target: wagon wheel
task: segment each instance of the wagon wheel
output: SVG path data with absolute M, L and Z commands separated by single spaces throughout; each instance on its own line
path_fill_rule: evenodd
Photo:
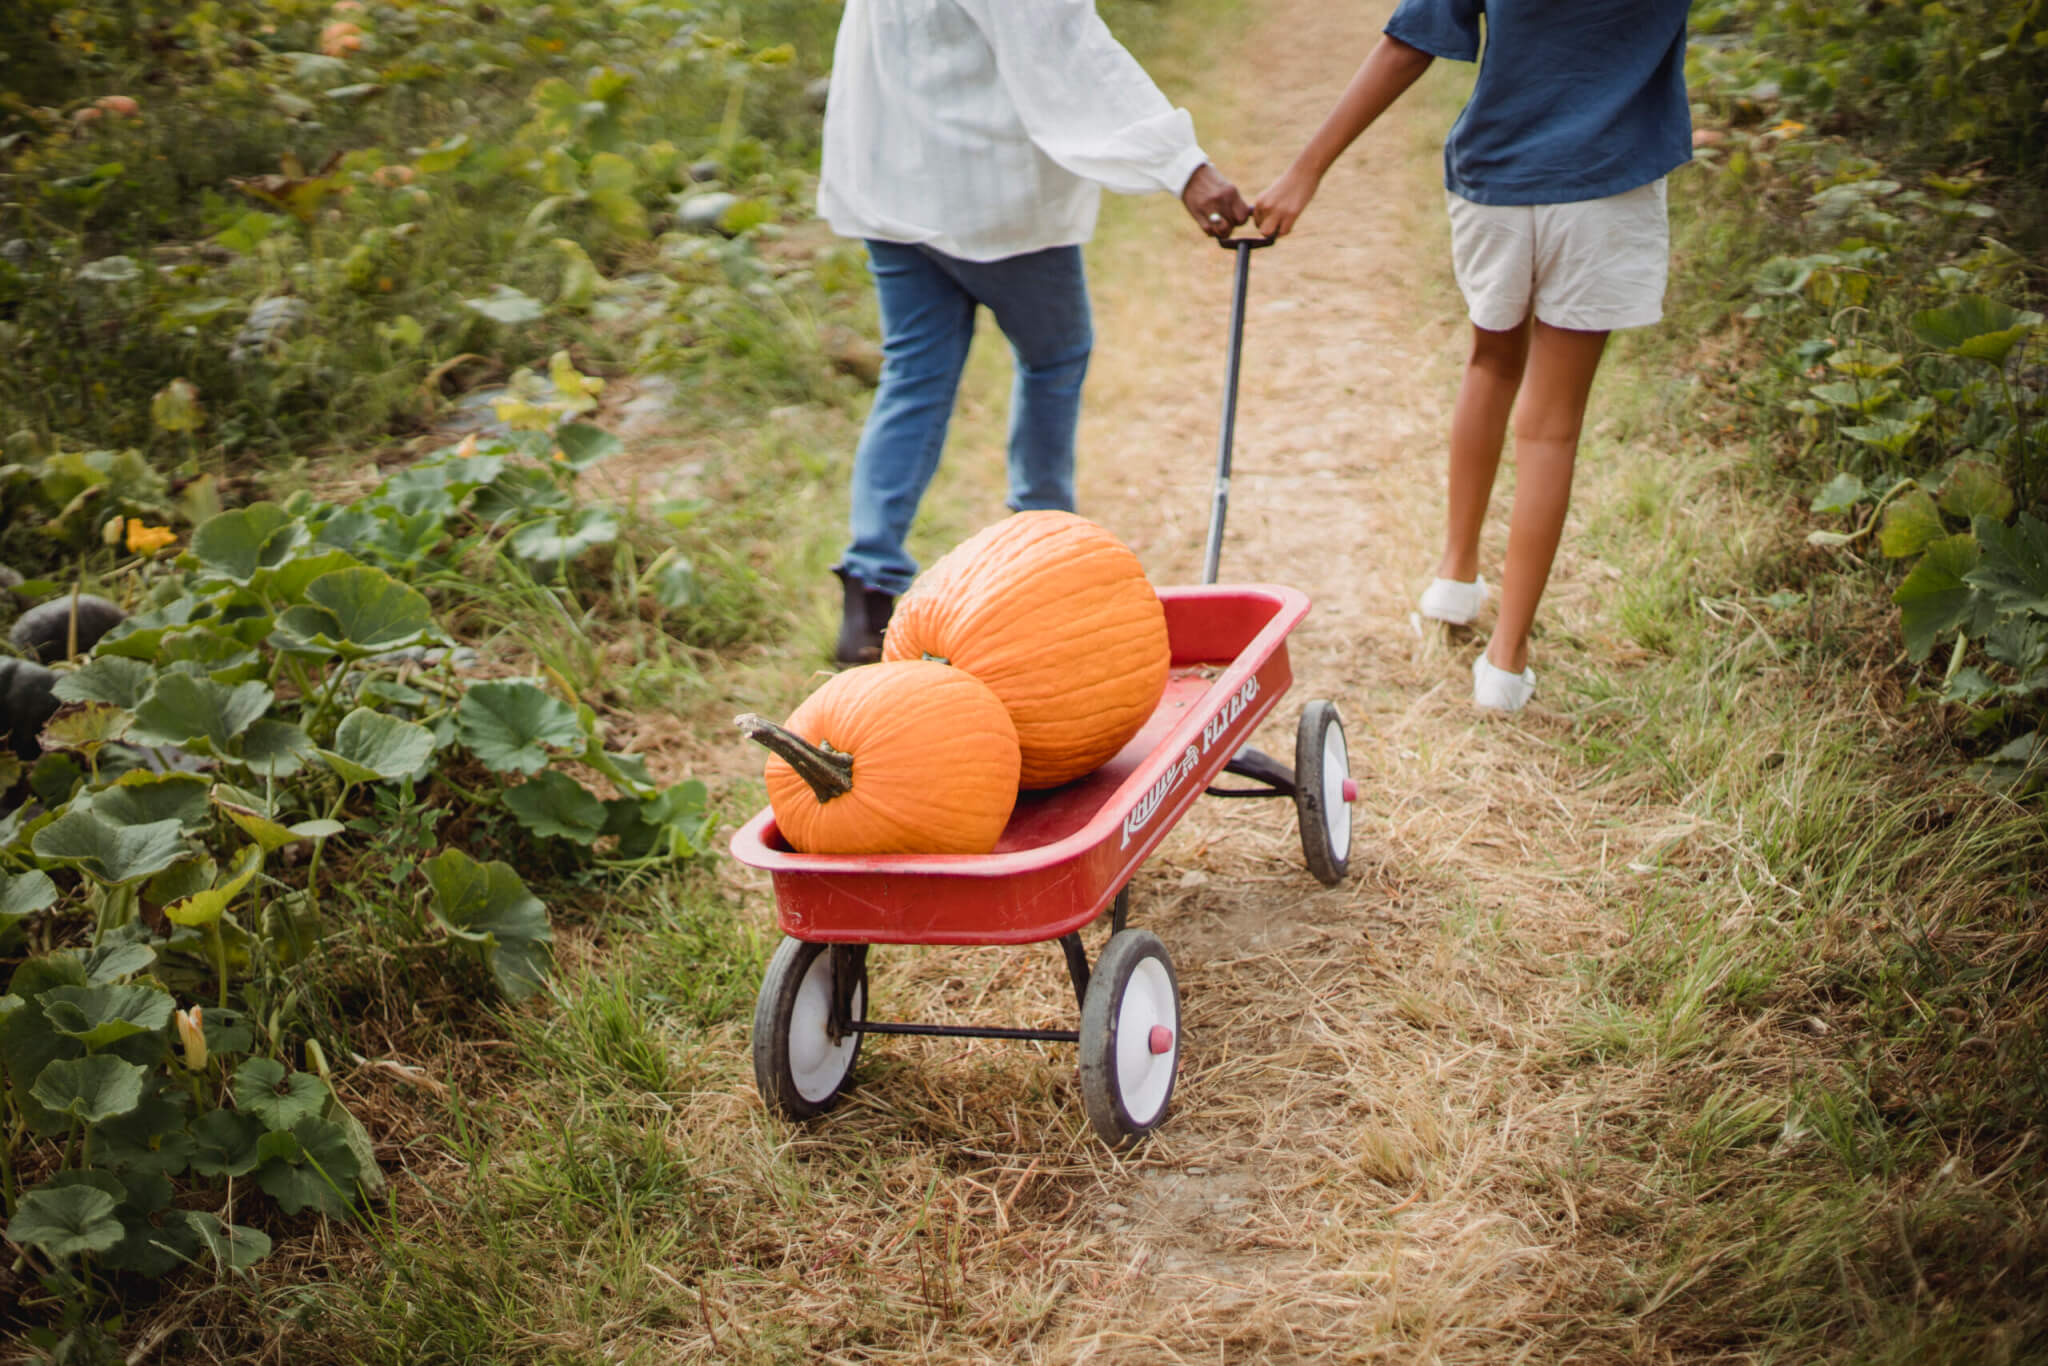
M 1347 747 L 1341 718 L 1334 703 L 1318 699 L 1305 704 L 1298 724 L 1295 761 L 1295 797 L 1305 862 L 1314 876 L 1325 885 L 1335 886 L 1346 877 L 1352 834 L 1351 807 L 1357 789 L 1350 776 Z
M 863 1036 L 856 1030 L 834 1031 L 832 1015 L 835 990 L 844 990 L 845 1018 L 855 1024 L 865 1019 L 866 993 L 865 946 L 829 946 L 785 937 L 769 964 L 757 1000 L 752 1033 L 752 1050 L 757 1087 L 765 1102 L 789 1118 L 806 1121 L 833 1109 L 851 1077 Z
M 1112 936 L 1091 976 L 1082 1015 L 1079 1046 L 1083 1099 L 1092 1126 L 1107 1145 L 1118 1149 L 1158 1126 L 1164 1120 L 1173 1090 L 1181 1044 L 1177 983 L 1165 945 L 1148 930 L 1127 930 Z

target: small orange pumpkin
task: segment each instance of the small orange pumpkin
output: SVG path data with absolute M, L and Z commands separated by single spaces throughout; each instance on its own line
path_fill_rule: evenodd
M 1011 713 L 1022 751 L 1021 785 L 1028 790 L 1053 787 L 1082 776 L 1109 760 L 1142 728 L 1163 695 L 1171 664 L 1165 613 L 1134 552 L 1101 526 L 1069 512 L 1020 512 L 977 533 L 934 564 L 897 604 L 885 636 L 884 660 L 941 659 L 985 682 Z
M 741 729 L 771 751 L 765 776 L 777 825 L 793 850 L 816 855 L 985 854 L 993 850 L 1015 806 L 1020 762 L 1016 731 L 1003 705 L 985 685 L 961 670 L 930 661 L 874 664 L 848 670 L 825 682 L 781 727 L 751 714 L 736 719 Z

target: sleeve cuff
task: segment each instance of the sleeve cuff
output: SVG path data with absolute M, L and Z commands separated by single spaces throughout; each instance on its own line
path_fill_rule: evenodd
M 1479 55 L 1478 46 L 1448 42 L 1434 36 L 1417 32 L 1398 15 L 1383 30 L 1386 34 L 1400 42 L 1437 58 L 1466 62 L 1476 61 Z
M 1176 195 L 1183 193 L 1188 182 L 1197 171 L 1210 160 L 1204 151 L 1197 145 L 1189 148 L 1172 162 L 1163 178 L 1167 190 Z

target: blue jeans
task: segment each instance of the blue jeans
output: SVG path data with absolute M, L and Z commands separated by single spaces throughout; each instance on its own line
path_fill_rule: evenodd
M 1013 349 L 1015 370 L 1008 452 L 1009 506 L 1014 510 L 1074 510 L 1075 442 L 1082 388 L 1092 346 L 1092 323 L 1080 247 L 1053 248 L 991 262 L 969 262 L 915 245 L 869 240 L 867 246 L 880 307 L 884 356 L 880 385 L 856 453 L 851 498 L 851 542 L 836 570 L 875 590 L 900 595 L 919 568 L 903 545 L 924 493 L 936 472 L 974 330 L 977 307 L 987 306 Z

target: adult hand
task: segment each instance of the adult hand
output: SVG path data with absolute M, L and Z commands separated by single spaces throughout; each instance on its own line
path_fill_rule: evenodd
M 1253 209 L 1260 232 L 1282 238 L 1289 234 L 1319 188 L 1319 179 L 1296 167 L 1290 169 L 1259 195 Z
M 1182 193 L 1183 204 L 1202 230 L 1214 237 L 1223 238 L 1251 217 L 1251 211 L 1234 184 L 1226 180 L 1211 165 L 1204 163 L 1189 179 Z

